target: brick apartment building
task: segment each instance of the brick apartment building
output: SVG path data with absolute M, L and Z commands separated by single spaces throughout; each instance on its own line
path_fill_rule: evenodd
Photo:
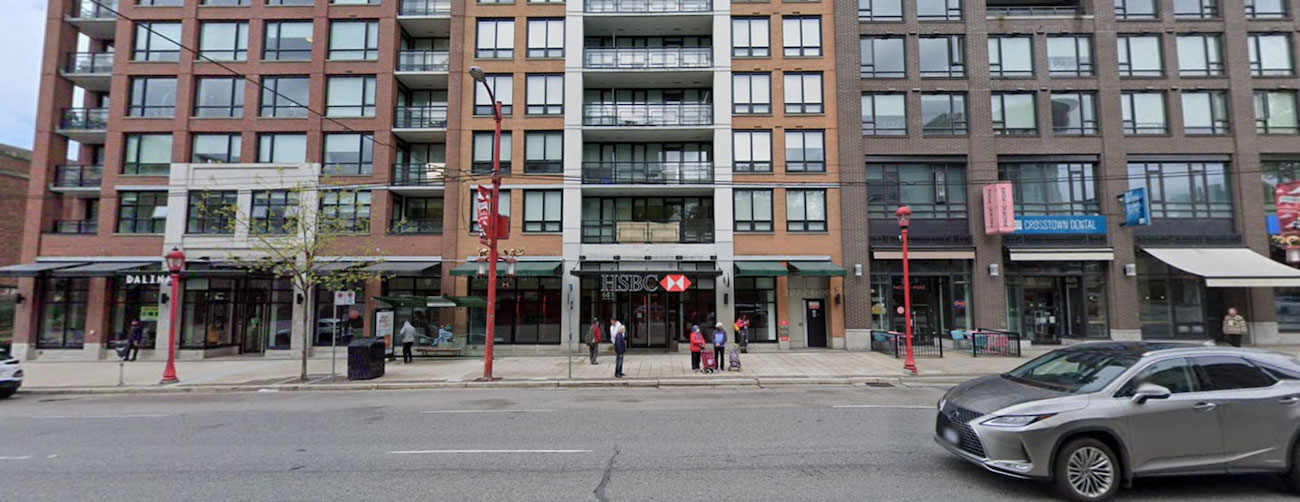
M 24 214 L 27 201 L 27 186 L 31 157 L 31 151 L 6 145 L 0 145 L 0 214 L 9 215 L 0 224 L 0 266 L 16 264 L 20 261 L 21 239 L 24 230 Z M 12 337 L 12 322 L 17 290 L 17 279 L 7 277 L 0 277 L 0 346 L 7 347 Z

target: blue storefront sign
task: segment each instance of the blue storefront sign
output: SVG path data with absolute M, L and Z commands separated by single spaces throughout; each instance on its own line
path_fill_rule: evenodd
M 1014 222 L 1015 227 L 1014 234 L 1106 234 L 1106 217 L 1099 215 L 1091 215 L 1027 216 L 1017 215 Z
M 1150 201 L 1148 196 L 1146 187 L 1139 187 L 1126 190 L 1121 197 L 1124 213 L 1124 218 L 1123 226 L 1143 226 L 1151 224 L 1150 213 Z

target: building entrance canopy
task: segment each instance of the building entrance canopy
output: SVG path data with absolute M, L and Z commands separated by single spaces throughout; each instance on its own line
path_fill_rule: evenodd
M 1247 287 L 1300 287 L 1300 270 L 1276 262 L 1247 248 L 1152 248 L 1144 247 L 1143 250 L 1167 265 L 1204 278 L 1207 287 L 1218 288 Z

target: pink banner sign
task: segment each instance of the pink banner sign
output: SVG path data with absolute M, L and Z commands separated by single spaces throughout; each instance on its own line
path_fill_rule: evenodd
M 1280 232 L 1281 236 L 1291 236 L 1300 235 L 1300 181 L 1278 183 L 1275 190 L 1275 202 Z
M 1015 224 L 1014 213 L 1013 190 L 1011 182 L 1000 182 L 983 185 L 984 224 L 986 234 L 992 235 L 1009 234 L 1013 232 Z

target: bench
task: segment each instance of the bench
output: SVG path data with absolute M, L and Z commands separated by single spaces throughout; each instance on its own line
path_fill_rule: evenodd
M 447 356 L 456 356 L 461 354 L 463 348 L 457 347 L 426 347 L 413 347 L 412 351 L 424 356 L 438 355 Z

